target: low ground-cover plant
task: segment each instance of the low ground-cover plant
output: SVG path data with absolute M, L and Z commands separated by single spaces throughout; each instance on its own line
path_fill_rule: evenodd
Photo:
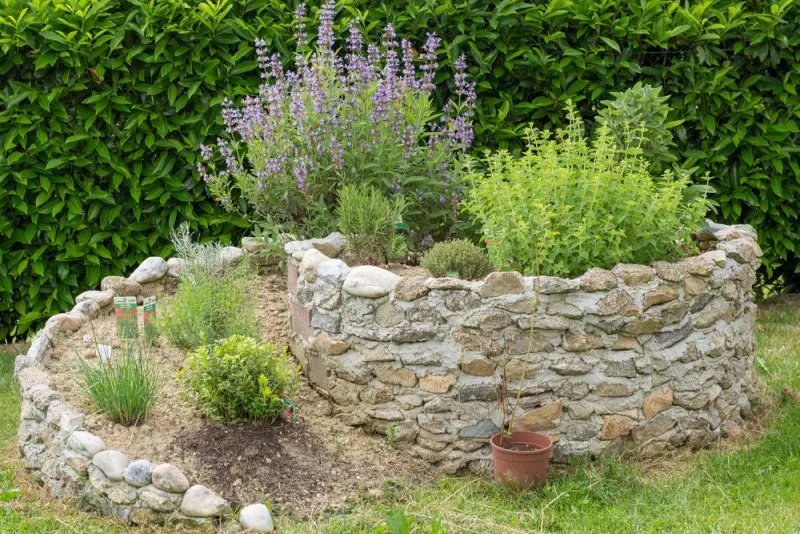
M 310 48 L 305 28 L 305 4 L 301 4 L 296 13 L 297 48 L 293 68 L 284 69 L 280 55 L 270 55 L 263 40 L 255 43 L 264 81 L 259 94 L 246 97 L 238 108 L 229 100 L 222 115 L 231 139 L 217 139 L 216 150 L 204 146 L 198 169 L 212 195 L 231 210 L 242 211 L 256 223 L 293 224 L 301 234 L 311 235 L 331 231 L 340 190 L 347 184 L 368 184 L 388 195 L 404 197 L 409 200 L 406 221 L 419 239 L 428 234 L 447 235 L 460 212 L 461 188 L 455 168 L 458 157 L 473 141 L 472 120 L 475 95 L 473 85 L 466 80 L 466 62 L 463 57 L 456 63 L 455 92 L 440 114 L 433 109 L 432 100 L 440 40 L 432 33 L 418 54 L 408 40 L 398 38 L 391 24 L 385 27 L 380 43 L 366 45 L 357 24 L 350 24 L 345 50 L 337 54 L 333 29 L 335 0 L 323 3 L 317 41 Z M 225 163 L 220 169 L 214 164 L 217 157 Z
M 349 247 L 364 261 L 369 262 L 384 261 L 405 255 L 405 239 L 396 233 L 396 225 L 401 223 L 406 207 L 405 199 L 400 196 L 390 199 L 374 187 L 362 185 L 349 185 L 344 186 L 339 194 L 339 203 L 336 210 L 338 228 L 347 238 Z
M 482 278 L 491 272 L 492 265 L 485 251 L 467 240 L 453 240 L 435 244 L 425 255 L 421 261 L 421 266 L 429 271 L 436 277 L 443 277 L 453 272 L 460 278 L 468 280 L 476 280 Z
M 576 276 L 591 267 L 610 267 L 620 262 L 643 263 L 680 256 L 710 205 L 705 196 L 693 194 L 687 174 L 668 171 L 659 176 L 651 175 L 649 164 L 634 146 L 625 151 L 618 148 L 607 126 L 601 126 L 591 143 L 584 135 L 584 123 L 571 105 L 568 109 L 568 126 L 554 133 L 533 129 L 528 129 L 526 150 L 518 157 L 502 150 L 481 162 L 486 170 L 478 170 L 478 164 L 470 165 L 469 179 L 472 187 L 466 207 L 483 229 L 493 264 L 498 268 L 515 269 L 533 275 L 538 260 L 545 275 Z
M 246 286 L 253 272 L 252 266 L 246 262 L 233 263 L 226 257 L 222 247 L 214 243 L 205 244 L 194 243 L 184 227 L 172 236 L 177 257 L 185 261 L 181 270 L 181 282 L 175 294 L 167 300 L 156 323 L 157 330 L 174 346 L 184 349 L 193 349 L 205 341 L 212 342 L 232 335 L 259 336 L 259 330 L 255 310 L 255 299 Z
M 78 381 L 85 393 L 100 412 L 108 419 L 126 426 L 136 425 L 143 421 L 152 409 L 163 383 L 160 370 L 153 360 L 151 346 L 137 339 L 131 339 L 122 337 L 120 343 L 120 347 L 114 350 L 109 357 L 98 357 L 98 361 L 92 363 L 80 357 L 78 365 Z
M 243 420 L 265 420 L 272 421 L 279 417 L 291 404 L 290 397 L 296 392 L 298 383 L 298 368 L 285 349 L 269 343 L 262 343 L 252 338 L 236 335 L 215 343 L 204 344 L 188 355 L 185 366 L 179 374 L 180 379 L 188 386 L 191 396 L 213 419 L 228 422 Z

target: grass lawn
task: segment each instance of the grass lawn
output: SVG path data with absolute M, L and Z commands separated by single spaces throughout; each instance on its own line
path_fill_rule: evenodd
M 796 532 L 800 523 L 800 406 L 781 391 L 800 392 L 800 297 L 776 299 L 762 309 L 758 325 L 758 369 L 762 378 L 764 405 L 757 413 L 765 424 L 760 438 L 733 450 L 711 450 L 691 455 L 683 454 L 646 463 L 613 459 L 574 466 L 552 477 L 544 489 L 520 496 L 502 490 L 490 480 L 467 477 L 450 477 L 428 486 L 387 485 L 380 499 L 365 498 L 349 507 L 301 522 L 285 517 L 276 517 L 280 532 L 385 532 L 389 533 L 464 532 L 774 532 Z M 0 446 L 5 452 L 0 464 L 0 502 L 0 532 L 76 532 L 125 531 L 114 523 L 75 512 L 51 500 L 22 474 L 13 474 L 20 466 L 11 445 L 18 412 L 16 393 L 11 376 L 11 358 L 0 356 Z M 20 494 L 9 490 L 17 485 L 23 489 Z

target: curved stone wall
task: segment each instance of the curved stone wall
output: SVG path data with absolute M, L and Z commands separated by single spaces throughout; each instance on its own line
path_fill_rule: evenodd
M 556 442 L 555 459 L 634 448 L 643 455 L 686 445 L 697 447 L 734 430 L 755 397 L 754 336 L 756 307 L 752 290 L 761 254 L 752 226 L 725 226 L 714 224 L 697 235 L 703 253 L 674 263 L 657 262 L 652 265 L 618 265 L 611 270 L 593 269 L 576 279 L 524 277 L 514 272 L 496 272 L 476 283 L 452 278 L 402 278 L 374 266 L 349 267 L 343 260 L 328 257 L 341 250 L 321 250 L 313 240 L 288 243 L 290 315 L 293 333 L 292 350 L 304 366 L 312 383 L 329 395 L 339 415 L 348 424 L 366 426 L 449 471 L 487 468 L 490 454 L 487 438 L 503 424 L 497 396 L 503 370 L 508 374 L 510 395 L 521 395 L 515 427 L 548 433 Z
M 75 498 L 80 508 L 114 516 L 126 523 L 144 524 L 158 522 L 194 527 L 219 520 L 231 512 L 230 504 L 206 487 L 198 484 L 191 485 L 184 474 L 171 464 L 158 464 L 145 459 L 130 459 L 120 451 L 107 449 L 102 438 L 83 429 L 84 416 L 66 403 L 62 395 L 52 388 L 45 366 L 51 356 L 54 336 L 73 332 L 101 313 L 109 313 L 115 296 L 136 296 L 140 303 L 144 297 L 161 293 L 168 287 L 177 285 L 182 260 L 151 257 L 146 260 L 128 277 L 110 276 L 103 279 L 101 289 L 84 292 L 76 298 L 76 304 L 71 311 L 51 317 L 44 328 L 36 334 L 27 353 L 16 357 L 14 375 L 19 384 L 22 398 L 18 442 L 20 453 L 33 478 L 44 485 L 55 498 Z M 272 520 L 264 504 L 255 504 L 242 509 L 238 521 L 251 532 L 265 532 L 272 529 Z M 228 261 L 236 261 L 260 245 L 244 241 L 245 250 L 230 246 L 223 249 Z M 236 531 L 236 523 L 230 523 L 231 532 Z

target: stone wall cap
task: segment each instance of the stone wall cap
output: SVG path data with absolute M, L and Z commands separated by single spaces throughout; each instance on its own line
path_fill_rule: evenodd
M 367 265 L 352 268 L 345 278 L 343 286 L 343 290 L 352 295 L 367 298 L 379 298 L 388 294 L 399 280 L 398 276 L 391 272 L 381 268 Z

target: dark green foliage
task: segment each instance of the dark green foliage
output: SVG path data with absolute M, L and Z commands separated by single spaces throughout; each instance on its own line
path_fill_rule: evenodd
M 223 95 L 243 94 L 259 85 L 252 43 L 258 34 L 280 47 L 279 36 L 288 35 L 281 2 L 182 3 L 172 0 L 153 2 L 106 0 L 9 0 L 0 9 L 0 338 L 23 336 L 47 316 L 70 307 L 74 294 L 97 285 L 102 276 L 127 273 L 146 256 L 170 253 L 169 230 L 183 220 L 206 236 L 229 240 L 240 236 L 244 222 L 225 214 L 210 201 L 193 168 L 199 142 L 222 131 L 218 112 Z
M 485 251 L 467 240 L 452 240 L 436 244 L 426 253 L 421 262 L 421 266 L 431 272 L 434 277 L 443 277 L 455 272 L 460 279 L 475 280 L 482 278 L 491 272 L 492 265 Z
M 236 237 L 243 221 L 231 219 L 209 201 L 193 169 L 198 144 L 221 133 L 220 104 L 223 95 L 235 97 L 254 91 L 259 81 L 252 43 L 257 35 L 291 58 L 291 4 L 275 0 L 202 2 L 94 0 L 7 0 L 0 9 L 0 338 L 25 334 L 37 321 L 70 305 L 72 294 L 97 284 L 102 275 L 126 272 L 146 255 L 169 252 L 169 228 L 184 219 L 205 236 Z M 392 21 L 400 36 L 420 42 L 430 30 L 444 37 L 448 63 L 465 51 L 478 84 L 477 145 L 518 147 L 524 125 L 551 126 L 562 122 L 564 103 L 570 98 L 584 117 L 592 117 L 600 103 L 640 81 L 663 89 L 682 124 L 674 130 L 680 165 L 710 172 L 721 210 L 720 220 L 752 223 L 760 232 L 769 278 L 796 276 L 800 266 L 795 248 L 800 239 L 800 163 L 797 159 L 800 11 L 791 1 L 740 3 L 728 0 L 683 3 L 664 0 L 513 2 L 415 0 L 341 1 L 336 26 L 343 29 L 349 16 L 368 18 L 373 40 L 386 21 Z M 437 83 L 453 83 L 445 67 Z

